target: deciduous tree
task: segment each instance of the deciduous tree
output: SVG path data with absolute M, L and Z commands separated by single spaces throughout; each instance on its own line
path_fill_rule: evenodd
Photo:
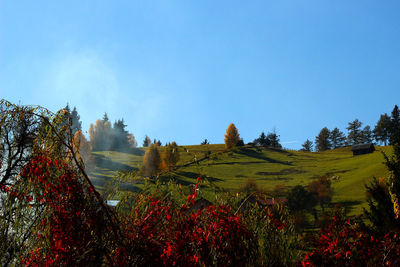
M 152 144 L 147 150 L 144 157 L 144 174 L 147 176 L 155 176 L 161 172 L 162 168 L 162 161 L 158 145 L 156 144 Z
M 85 163 L 90 157 L 90 155 L 92 150 L 91 145 L 81 131 L 78 130 L 75 134 L 73 138 L 73 143 L 75 150 L 76 148 L 77 153 L 82 159 Z
M 327 204 L 329 204 L 332 198 L 333 192 L 331 186 L 331 182 L 329 178 L 325 176 L 319 176 L 318 179 L 312 182 L 308 185 L 308 191 L 314 193 L 317 197 L 319 202 L 322 209 L 324 209 Z
M 164 153 L 163 157 L 164 161 L 165 164 L 168 169 L 169 170 L 173 169 L 176 165 L 180 158 L 180 155 L 178 150 L 178 146 L 174 140 L 173 142 L 164 147 Z
M 236 147 L 238 142 L 240 141 L 240 136 L 236 127 L 232 122 L 228 127 L 226 131 L 225 138 L 225 146 L 228 150 L 229 149 Z
M 136 140 L 134 135 L 131 133 L 129 133 L 128 138 L 128 143 L 130 148 L 136 148 L 138 144 Z

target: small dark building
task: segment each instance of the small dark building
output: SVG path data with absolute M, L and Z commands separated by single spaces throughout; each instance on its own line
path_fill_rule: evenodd
M 200 198 L 194 201 L 194 205 L 188 210 L 191 211 L 198 211 L 198 210 L 207 208 L 212 205 L 214 204 L 208 200 L 203 198 Z
M 375 151 L 375 148 L 373 144 L 371 143 L 367 143 L 369 144 L 363 144 L 353 145 L 352 148 L 353 155 L 359 155 L 371 153 Z

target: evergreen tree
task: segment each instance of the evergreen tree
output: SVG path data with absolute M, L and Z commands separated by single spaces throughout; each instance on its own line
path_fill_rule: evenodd
M 333 149 L 334 148 L 339 148 L 345 146 L 345 142 L 346 138 L 344 133 L 337 128 L 334 128 L 330 133 L 330 141 Z
M 240 136 L 236 127 L 233 123 L 231 123 L 226 130 L 225 139 L 224 138 L 226 148 L 229 149 L 236 147 L 238 142 L 240 141 Z
M 143 143 L 143 147 L 149 147 L 152 143 L 150 138 L 146 135 L 144 140 Z
M 206 138 L 201 144 L 201 145 L 205 145 L 209 144 L 209 142 Z
M 399 220 L 400 214 L 400 158 L 400 143 L 395 143 L 393 146 L 393 154 L 390 158 L 385 154 L 384 153 L 385 163 L 390 173 L 388 184 L 389 186 L 389 193 L 390 193 L 393 205 L 393 209 L 396 216 L 396 220 Z
M 93 149 L 95 151 L 113 150 L 116 151 L 125 151 L 126 149 L 136 147 L 137 145 L 134 135 L 129 133 L 126 129 L 127 125 L 126 126 L 123 119 L 118 120 L 114 122 L 113 126 L 112 126 L 106 114 L 103 117 L 103 120 L 98 119 L 95 125 L 91 124 L 89 130 L 90 141 Z
M 363 143 L 363 138 L 362 133 L 360 129 L 362 125 L 362 121 L 361 123 L 358 119 L 356 119 L 352 122 L 348 123 L 348 127 L 346 129 L 349 131 L 347 139 L 348 139 L 348 144 L 353 145 Z
M 68 102 L 66 106 L 64 109 L 69 113 L 71 112 Z
M 389 231 L 400 231 L 400 151 L 400 143 L 395 143 L 393 146 L 393 154 L 389 158 L 385 153 L 384 156 L 386 165 L 390 173 L 389 179 L 386 182 L 385 178 L 375 179 L 373 181 L 369 186 L 366 186 L 368 195 L 369 196 L 368 201 L 369 210 L 364 210 L 365 215 L 372 223 L 374 230 L 379 233 L 386 233 Z
M 109 121 L 109 119 L 107 113 L 105 112 L 103 116 L 102 122 L 105 123 L 105 122 Z
M 75 106 L 72 112 L 71 112 L 68 102 L 65 108 L 64 107 L 65 113 L 65 124 L 71 124 L 70 127 L 71 127 L 72 135 L 73 136 L 78 130 L 81 131 L 82 129 L 81 124 L 80 117 L 77 111 L 76 107 Z
M 330 136 L 330 132 L 328 128 L 327 127 L 323 127 L 320 132 L 316 138 L 315 143 L 315 147 L 317 151 L 324 151 L 330 149 L 331 149 Z
M 302 147 L 304 147 L 300 150 L 304 151 L 311 152 L 313 148 L 313 142 L 308 139 L 302 144 Z
M 368 126 L 365 126 L 361 133 L 362 137 L 362 143 L 372 143 L 373 139 L 373 133 L 370 127 L 370 126 L 366 125 Z
M 381 115 L 373 131 L 374 135 L 374 137 L 377 143 L 382 143 L 386 146 L 388 142 L 389 139 L 390 129 L 391 120 L 389 116 L 385 113 L 386 114 Z
M 115 150 L 121 150 L 126 149 L 129 145 L 128 141 L 128 137 L 129 133 L 125 129 L 126 126 L 123 119 L 116 121 L 113 126 L 112 133 L 112 143 L 111 148 Z
M 391 114 L 390 131 L 389 140 L 391 145 L 395 144 L 400 142 L 400 113 L 399 109 L 397 105 L 396 104 Z
M 81 127 L 82 122 L 80 120 L 80 116 L 77 111 L 76 107 L 74 107 L 73 111 L 71 113 L 72 126 L 71 127 L 73 136 L 77 131 L 81 131 L 82 129 L 82 125 Z
M 267 143 L 269 143 L 269 146 L 276 148 L 282 148 L 281 144 L 280 143 L 279 135 L 277 135 L 276 130 L 275 128 L 272 133 L 268 133 L 267 138 Z
M 271 146 L 270 141 L 267 137 L 264 132 L 262 132 L 259 137 L 260 138 L 255 139 L 254 142 L 256 145 L 263 146 Z
M 386 181 L 384 177 L 377 179 L 374 177 L 372 182 L 369 185 L 365 185 L 366 189 L 367 195 L 368 210 L 364 208 L 364 214 L 367 219 L 372 223 L 372 228 L 375 233 L 382 235 L 388 231 L 394 230 L 400 226 L 398 221 L 395 218 L 395 214 L 393 209 L 393 205 L 389 191 L 389 186 Z

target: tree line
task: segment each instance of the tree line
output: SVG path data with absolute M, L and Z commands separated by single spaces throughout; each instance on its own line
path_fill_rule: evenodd
M 400 139 L 400 114 L 398 106 L 396 104 L 390 116 L 386 113 L 382 114 L 373 129 L 368 125 L 362 128 L 363 123 L 357 119 L 348 123 L 348 127 L 346 127 L 348 132 L 347 137 L 342 131 L 336 127 L 332 130 L 330 130 L 326 127 L 322 128 L 319 133 L 315 138 L 315 151 L 322 151 L 359 144 L 374 143 L 388 145 L 392 145 Z M 313 151 L 313 142 L 308 139 L 302 144 L 302 151 Z

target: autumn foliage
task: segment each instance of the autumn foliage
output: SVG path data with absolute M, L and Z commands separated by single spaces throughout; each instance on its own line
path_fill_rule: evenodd
M 309 245 L 317 248 L 306 254 L 302 262 L 302 266 L 399 266 L 400 262 L 398 256 L 400 252 L 400 237 L 398 233 L 392 232 L 387 233 L 383 238 L 378 238 L 372 234 L 367 230 L 362 228 L 358 222 L 344 217 L 340 208 L 333 217 L 329 225 L 321 230 L 317 235 L 312 236 Z
M 172 142 L 171 144 L 166 145 L 164 149 L 163 160 L 168 170 L 170 170 L 174 167 L 175 167 L 180 158 L 179 150 L 178 146 L 176 142 Z
M 224 142 L 225 140 L 225 147 L 228 149 L 235 148 L 240 140 L 240 136 L 236 127 L 232 122 L 228 127 L 226 131 L 225 137 Z
M 217 204 L 197 209 L 194 205 L 200 191 L 201 182 L 200 176 L 181 202 L 173 200 L 172 191 L 164 195 L 157 194 L 157 184 L 154 192 L 131 193 L 124 195 L 116 208 L 109 208 L 86 175 L 84 163 L 81 158 L 84 139 L 78 133 L 74 138 L 68 135 L 69 126 L 64 124 L 65 113 L 53 114 L 44 109 L 24 108 L 0 100 L 0 215 L 0 265 L 5 266 L 230 266 L 375 266 L 379 265 L 399 266 L 400 244 L 400 234 L 392 231 L 378 237 L 355 220 L 345 218 L 343 209 L 335 208 L 330 222 L 317 233 L 306 235 L 301 238 L 295 230 L 291 216 L 283 206 L 263 207 L 239 199 L 239 195 L 226 197 Z M 145 170 L 150 175 L 156 175 L 161 169 L 161 157 L 158 146 L 154 144 L 147 151 L 145 157 Z M 325 177 L 321 177 L 308 188 L 325 204 L 330 193 L 330 181 Z M 227 131 L 226 139 L 232 144 L 240 137 L 232 123 Z M 392 164 L 393 179 L 397 179 L 398 160 L 392 157 Z M 177 162 L 176 157 L 169 160 L 164 159 L 171 166 Z M 173 148 L 169 153 L 174 157 Z
M 156 144 L 151 144 L 149 148 L 147 150 L 144 156 L 143 162 L 144 164 L 144 175 L 147 176 L 154 176 L 160 173 L 163 168 L 163 163 L 161 155 L 159 150 L 159 146 Z

